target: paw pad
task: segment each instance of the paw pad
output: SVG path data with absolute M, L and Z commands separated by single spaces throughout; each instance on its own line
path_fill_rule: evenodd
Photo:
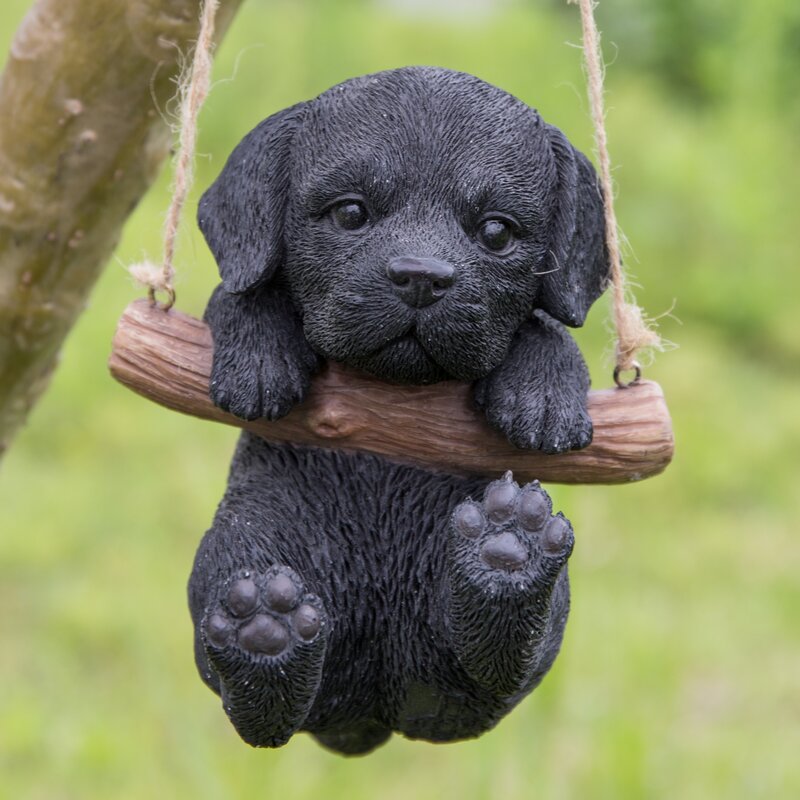
M 235 645 L 250 654 L 274 657 L 284 652 L 297 642 L 310 642 L 318 635 L 324 623 L 324 613 L 319 599 L 305 592 L 303 584 L 295 572 L 284 566 L 275 566 L 263 575 L 247 572 L 232 581 L 224 594 L 220 606 L 209 613 L 204 624 L 206 640 L 212 647 L 220 649 Z
M 553 517 L 547 524 L 544 531 L 543 545 L 547 551 L 557 553 L 563 550 L 568 543 L 571 533 L 571 527 L 565 518 L 561 517 Z
M 551 508 L 548 498 L 540 491 L 526 487 L 519 497 L 517 511 L 519 523 L 528 531 L 540 530 L 550 517 Z
M 206 628 L 209 640 L 217 647 L 224 647 L 229 643 L 234 633 L 233 625 L 226 618 L 220 614 L 213 614 L 208 620 Z
M 491 484 L 485 493 L 484 506 L 488 519 L 492 522 L 503 522 L 510 519 L 514 513 L 518 491 L 518 487 L 512 482 L 505 479 Z
M 266 582 L 265 595 L 267 603 L 275 610 L 281 612 L 287 612 L 291 610 L 296 606 L 299 599 L 300 593 L 298 588 L 294 581 L 287 575 L 279 572 Z
M 513 533 L 505 532 L 490 538 L 484 543 L 481 549 L 481 557 L 491 567 L 508 571 L 513 571 L 519 569 L 526 563 L 528 556 L 527 550 Z
M 239 631 L 239 642 L 242 647 L 251 652 L 269 655 L 277 655 L 285 649 L 289 642 L 289 631 L 279 621 L 272 617 L 264 614 L 258 614 Z
M 474 539 L 478 537 L 483 530 L 485 522 L 483 513 L 477 505 L 468 502 L 462 504 L 455 510 L 453 518 L 455 527 L 460 533 L 468 538 Z
M 295 629 L 304 640 L 310 640 L 314 638 L 319 630 L 321 625 L 321 619 L 319 611 L 310 604 L 303 604 L 295 612 L 293 619 Z
M 549 560 L 569 557 L 572 546 L 572 530 L 569 522 L 561 515 L 553 516 L 550 498 L 537 482 L 519 488 L 509 471 L 501 480 L 492 483 L 487 487 L 482 504 L 469 500 L 455 508 L 452 519 L 453 528 L 462 537 L 476 542 L 478 555 L 485 568 L 510 573 L 525 569 L 529 564 L 541 562 L 542 558 Z
M 238 617 L 245 617 L 251 613 L 256 607 L 258 603 L 258 590 L 253 580 L 248 578 L 236 580 L 228 592 L 227 603 L 232 614 Z

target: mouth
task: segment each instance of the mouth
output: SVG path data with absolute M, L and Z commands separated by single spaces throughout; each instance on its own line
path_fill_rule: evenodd
M 415 384 L 428 384 L 445 379 L 448 375 L 433 357 L 427 352 L 412 327 L 407 332 L 396 337 L 385 343 L 381 344 L 357 364 L 372 374 L 392 382 Z
M 368 357 L 372 357 L 389 352 L 410 352 L 416 347 L 421 347 L 417 334 L 415 321 L 411 321 L 402 329 L 399 332 L 387 339 L 381 337 L 363 354 Z M 390 333 L 388 330 L 383 333 Z
M 377 348 L 373 353 L 384 355 L 391 357 L 401 357 L 418 356 L 420 352 L 429 357 L 422 346 L 414 331 L 410 331 L 402 335 Z

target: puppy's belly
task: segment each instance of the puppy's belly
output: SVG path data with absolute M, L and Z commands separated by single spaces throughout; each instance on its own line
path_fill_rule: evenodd
M 444 605 L 448 523 L 454 507 L 468 497 L 480 497 L 486 481 L 430 472 L 390 462 L 377 456 L 269 443 L 244 433 L 231 473 L 231 482 L 257 492 L 259 486 L 283 484 L 285 494 L 303 499 L 281 533 L 284 555 L 326 604 L 332 622 L 321 686 L 304 728 L 312 732 L 341 731 L 370 719 L 411 737 L 443 741 L 474 736 L 493 726 L 509 707 L 477 686 L 462 669 L 450 642 Z M 325 552 L 326 558 L 309 558 L 309 551 Z M 312 563 L 314 574 L 307 574 Z

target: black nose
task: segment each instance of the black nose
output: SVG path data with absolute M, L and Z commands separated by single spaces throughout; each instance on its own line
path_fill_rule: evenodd
M 394 285 L 396 293 L 409 305 L 415 308 L 425 307 L 439 300 L 455 282 L 455 269 L 448 263 L 430 258 L 399 257 L 391 260 L 387 269 L 388 276 Z

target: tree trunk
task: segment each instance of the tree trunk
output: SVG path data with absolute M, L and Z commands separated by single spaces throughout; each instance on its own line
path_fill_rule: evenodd
M 16 34 L 0 84 L 0 372 L 0 456 L 46 386 L 64 338 L 84 306 L 89 290 L 117 244 L 123 223 L 156 176 L 170 149 L 170 132 L 161 115 L 174 94 L 179 55 L 188 53 L 198 33 L 200 1 L 192 0 L 37 0 Z M 218 38 L 226 29 L 242 0 L 222 0 L 217 19 Z

